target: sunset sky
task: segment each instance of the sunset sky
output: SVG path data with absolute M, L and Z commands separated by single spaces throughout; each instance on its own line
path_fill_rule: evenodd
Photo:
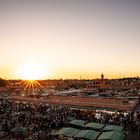
M 0 0 L 0 77 L 8 79 L 14 79 L 23 78 L 27 70 L 34 74 L 30 69 L 40 72 L 39 78 L 43 79 L 54 78 L 98 78 L 102 72 L 104 73 L 106 78 L 117 78 L 131 76 L 140 76 L 140 0 Z

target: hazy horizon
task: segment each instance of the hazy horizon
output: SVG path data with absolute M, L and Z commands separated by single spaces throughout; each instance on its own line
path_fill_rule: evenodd
M 140 32 L 140 0 L 119 0 L 115 1 L 105 0 L 42 0 L 1 0 L 0 3 L 0 50 L 0 77 L 8 79 L 18 79 L 30 77 L 30 78 L 49 79 L 57 79 L 61 78 L 68 79 L 77 79 L 81 76 L 86 79 L 90 79 L 99 78 L 101 73 L 103 72 L 106 78 L 135 77 L 140 76 Z M 34 73 L 31 69 L 35 70 Z M 29 73 L 26 72 L 28 69 Z
M 92 78 L 93 77 L 89 78 L 85 78 L 81 77 L 77 78 L 62 78 L 64 77 L 56 78 L 44 78 L 31 80 L 29 79 L 13 78 L 6 79 L 2 78 L 2 80 L 15 80 L 28 81 L 35 81 L 48 80 L 94 80 L 101 79 L 101 78 L 100 74 L 98 77 Z M 129 78 L 127 79 L 132 78 L 140 78 L 139 76 L 133 76 L 131 77 L 122 77 L 114 78 L 104 77 L 104 79 L 111 80 L 124 79 L 125 79 Z

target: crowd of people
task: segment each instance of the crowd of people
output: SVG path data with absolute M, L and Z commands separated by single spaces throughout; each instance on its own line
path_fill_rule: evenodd
M 98 122 L 108 124 L 122 125 L 124 128 L 128 128 L 131 123 L 132 125 L 132 130 L 133 132 L 135 128 L 134 125 L 130 120 L 130 114 L 118 113 L 109 114 L 104 112 L 90 111 L 84 111 L 84 113 L 79 109 L 80 110 L 71 109 L 70 107 L 53 105 L 45 104 L 35 104 L 23 102 L 16 102 L 3 97 L 1 98 L 0 99 L 0 120 L 1 128 L 0 128 L 2 132 L 7 132 L 8 135 L 9 133 L 9 139 L 14 139 L 18 140 L 27 139 L 43 140 L 43 138 L 49 140 L 54 139 L 53 135 L 53 131 L 69 125 L 69 120 L 72 118 L 88 121 L 86 122 Z M 16 128 L 18 129 L 23 128 L 20 131 L 13 128 Z

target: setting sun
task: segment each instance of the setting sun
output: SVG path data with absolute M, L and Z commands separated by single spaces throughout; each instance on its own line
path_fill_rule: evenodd
M 25 64 L 27 65 L 23 65 L 17 68 L 16 73 L 16 75 L 22 79 L 30 80 L 34 80 L 41 79 L 43 77 L 44 71 L 45 68 L 41 65 L 39 64 Z

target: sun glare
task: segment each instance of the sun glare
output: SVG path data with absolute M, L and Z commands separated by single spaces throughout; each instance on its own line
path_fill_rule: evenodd
M 17 68 L 16 73 L 16 74 L 18 77 L 19 78 L 26 80 L 34 80 L 41 79 L 43 77 L 44 71 L 45 68 L 41 65 L 39 64 L 25 64 L 27 65 L 23 65 Z
M 24 88 L 24 91 L 28 90 L 30 93 L 34 93 L 36 88 L 38 87 L 42 88 L 41 84 L 37 81 L 35 80 L 22 80 L 21 82 Z

